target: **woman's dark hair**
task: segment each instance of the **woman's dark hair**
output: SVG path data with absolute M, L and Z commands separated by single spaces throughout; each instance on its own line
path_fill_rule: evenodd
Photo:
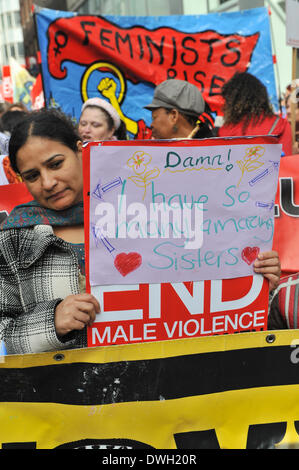
M 241 122 L 243 123 L 243 132 L 251 121 L 254 125 L 268 117 L 274 115 L 274 113 L 269 98 L 266 87 L 254 76 L 249 73 L 245 72 L 243 73 L 236 73 L 222 88 L 222 96 L 224 99 L 224 123 L 235 125 Z
M 199 122 L 199 128 L 195 135 L 191 138 L 197 139 L 200 139 L 213 137 L 213 132 L 210 123 L 208 122 L 203 118 L 200 119 L 196 117 L 184 114 L 181 115 L 195 128 L 196 127 L 198 122 Z
M 18 123 L 23 121 L 24 119 L 28 114 L 27 112 L 23 111 L 11 111 L 9 110 L 5 112 L 1 115 L 0 122 L 1 129 L 5 132 L 11 133 L 13 129 Z
M 198 117 L 181 113 L 184 118 L 195 128 L 199 124 L 199 129 L 193 137 L 195 139 L 209 138 L 215 136 L 214 129 L 214 121 L 211 110 L 208 104 L 205 101 L 205 108 L 203 113 Z
M 28 110 L 24 103 L 20 102 L 16 102 L 12 103 L 8 105 L 8 109 L 7 110 L 9 111 L 13 109 L 14 108 L 16 108 L 21 111 L 28 112 Z
M 44 108 L 40 110 L 31 112 L 19 123 L 15 126 L 12 132 L 9 143 L 9 158 L 12 169 L 18 174 L 17 159 L 17 154 L 21 147 L 25 145 L 29 137 L 33 136 L 46 138 L 60 143 L 66 146 L 75 152 L 78 150 L 77 145 L 78 141 L 81 140 L 71 119 L 61 112 L 54 109 L 48 109 Z
M 116 130 L 114 134 L 118 140 L 126 140 L 128 139 L 126 126 L 124 122 L 121 120 L 119 128 Z

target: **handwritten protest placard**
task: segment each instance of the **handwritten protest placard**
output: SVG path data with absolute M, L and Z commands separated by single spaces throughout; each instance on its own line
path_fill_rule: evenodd
M 273 137 L 241 139 L 211 139 L 196 141 L 102 143 L 91 146 L 90 155 L 89 264 L 90 285 L 108 285 L 173 282 L 225 279 L 253 275 L 253 263 L 259 252 L 271 249 L 274 229 L 274 202 L 277 185 L 281 148 Z
M 273 137 L 255 138 L 210 139 L 201 141 L 155 141 L 90 143 L 84 149 L 86 264 L 87 288 L 100 302 L 101 310 L 92 326 L 88 328 L 88 346 L 96 346 L 135 343 L 264 330 L 267 324 L 268 298 L 268 283 L 261 275 L 253 275 L 252 264 L 259 251 L 272 249 L 274 202 L 277 184 L 281 147 Z

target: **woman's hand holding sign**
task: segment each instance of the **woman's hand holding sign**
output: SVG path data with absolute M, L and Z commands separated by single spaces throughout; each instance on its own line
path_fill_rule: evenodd
M 82 330 L 85 326 L 90 325 L 95 321 L 96 314 L 100 312 L 100 305 L 96 298 L 92 294 L 83 293 L 85 294 L 70 295 L 57 305 L 55 312 L 55 328 L 58 336 L 63 336 L 73 330 Z
M 260 253 L 254 263 L 254 270 L 256 273 L 263 274 L 265 278 L 269 280 L 269 290 L 271 291 L 277 288 L 280 278 L 281 273 L 281 269 L 279 257 L 278 253 L 275 251 L 268 251 L 266 252 Z

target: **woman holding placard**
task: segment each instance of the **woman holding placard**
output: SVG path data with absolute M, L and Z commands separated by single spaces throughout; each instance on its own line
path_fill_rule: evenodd
M 9 155 L 12 168 L 21 176 L 34 200 L 30 203 L 17 206 L 6 220 L 0 227 L 0 340 L 3 340 L 8 354 L 36 353 L 48 351 L 83 347 L 87 346 L 86 326 L 92 324 L 96 315 L 100 310 L 100 305 L 95 297 L 85 292 L 85 273 L 83 207 L 82 144 L 71 122 L 64 116 L 53 110 L 43 110 L 29 113 L 22 123 L 15 128 L 10 139 Z M 269 278 L 272 287 L 278 283 L 280 272 L 278 256 L 266 254 L 258 271 Z
M 99 303 L 92 295 L 85 293 L 85 281 L 83 206 L 82 144 L 71 122 L 64 116 L 53 110 L 42 110 L 29 114 L 22 123 L 15 128 L 10 139 L 9 155 L 12 168 L 21 176 L 34 200 L 30 203 L 16 207 L 1 226 L 0 239 L 0 332 L 8 354 L 33 353 L 54 350 L 83 347 L 87 345 L 86 326 L 92 323 L 100 309 Z

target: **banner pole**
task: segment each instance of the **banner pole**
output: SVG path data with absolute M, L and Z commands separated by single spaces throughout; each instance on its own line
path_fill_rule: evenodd
M 42 64 L 42 60 L 40 50 L 40 45 L 38 33 L 37 18 L 37 7 L 36 5 L 32 5 L 33 22 L 35 31 L 36 38 L 38 46 L 37 59 L 38 57 L 39 72 L 41 76 L 42 88 L 44 96 L 44 107 L 47 107 L 46 97 L 44 81 L 43 69 Z
M 279 69 L 277 61 L 277 55 L 276 50 L 275 37 L 273 29 L 272 18 L 272 12 L 270 7 L 268 7 L 268 13 L 270 28 L 270 36 L 272 44 L 273 51 L 272 55 L 273 59 L 274 69 L 275 76 L 277 80 L 276 87 L 276 91 L 278 95 L 278 99 L 279 109 L 281 113 L 282 111 L 281 96 L 281 83 Z
M 293 146 L 294 146 L 296 139 L 296 115 L 295 117 L 297 102 L 296 104 L 296 100 L 292 99 L 291 100 L 291 120 L 292 136 L 292 140 Z M 296 78 L 297 58 L 297 48 L 293 47 L 292 50 L 292 88 L 291 92 L 293 95 L 293 93 L 296 89 Z

